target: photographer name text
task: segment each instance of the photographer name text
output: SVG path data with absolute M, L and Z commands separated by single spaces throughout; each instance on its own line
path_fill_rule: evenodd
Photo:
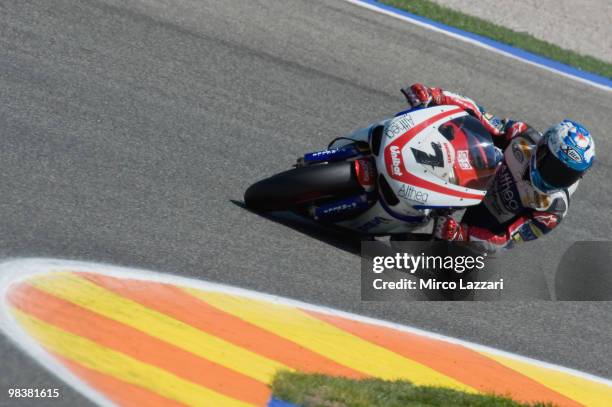
M 462 290 L 504 290 L 504 282 L 503 278 L 496 281 L 465 281 L 461 280 L 455 281 L 439 281 L 434 278 L 418 280 L 418 281 L 403 278 L 397 281 L 385 281 L 382 279 L 373 279 L 373 285 L 374 289 L 379 290 Z

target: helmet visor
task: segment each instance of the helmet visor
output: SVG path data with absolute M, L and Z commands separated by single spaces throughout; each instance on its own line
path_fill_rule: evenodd
M 550 151 L 546 144 L 538 146 L 536 154 L 536 169 L 542 180 L 549 186 L 560 189 L 569 187 L 573 184 L 582 176 L 583 172 L 570 168 L 561 161 Z

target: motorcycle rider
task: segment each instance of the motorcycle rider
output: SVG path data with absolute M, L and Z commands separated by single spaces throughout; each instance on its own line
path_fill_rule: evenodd
M 412 108 L 436 105 L 457 105 L 479 120 L 491 134 L 496 146 L 504 151 L 504 158 L 496 174 L 495 179 L 485 198 L 479 205 L 468 208 L 460 223 L 449 216 L 439 217 L 434 230 L 435 237 L 449 241 L 465 241 L 478 242 L 489 251 L 511 248 L 515 243 L 537 239 L 555 228 L 567 213 L 571 196 L 575 191 L 582 176 L 592 166 L 595 155 L 595 145 L 589 131 L 579 123 L 567 119 L 551 127 L 543 135 L 523 122 L 506 119 L 502 120 L 486 112 L 471 99 L 439 88 L 430 88 L 418 83 L 401 90 Z

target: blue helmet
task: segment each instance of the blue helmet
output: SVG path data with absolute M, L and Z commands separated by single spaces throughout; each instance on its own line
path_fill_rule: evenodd
M 587 129 L 579 123 L 567 119 L 562 122 L 548 129 L 544 134 L 531 158 L 529 171 L 532 185 L 541 193 L 549 193 L 569 187 L 577 181 L 593 164 L 595 156 L 595 148 L 594 141 Z

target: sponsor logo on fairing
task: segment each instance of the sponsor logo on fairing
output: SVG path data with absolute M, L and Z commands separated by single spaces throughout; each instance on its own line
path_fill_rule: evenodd
M 451 152 L 449 147 L 449 143 L 444 143 L 443 145 L 446 152 L 447 159 L 447 163 L 450 164 L 452 160 L 451 157 L 452 157 Z
M 469 154 L 467 150 L 458 150 L 457 153 L 457 160 L 461 169 L 468 170 L 472 169 L 472 167 L 469 158 Z
M 401 167 L 403 164 L 401 157 L 401 151 L 399 147 L 394 145 L 390 147 L 391 157 L 392 172 L 393 174 L 398 176 L 402 176 L 403 174 L 401 170 Z
M 404 133 L 414 126 L 414 122 L 411 116 L 407 116 L 400 119 L 396 119 L 390 123 L 385 131 L 386 138 L 393 138 L 399 135 Z
M 426 203 L 428 200 L 428 193 L 418 189 L 411 185 L 403 184 L 399 191 L 398 189 L 397 195 L 402 198 L 409 200 L 415 201 L 421 203 Z

